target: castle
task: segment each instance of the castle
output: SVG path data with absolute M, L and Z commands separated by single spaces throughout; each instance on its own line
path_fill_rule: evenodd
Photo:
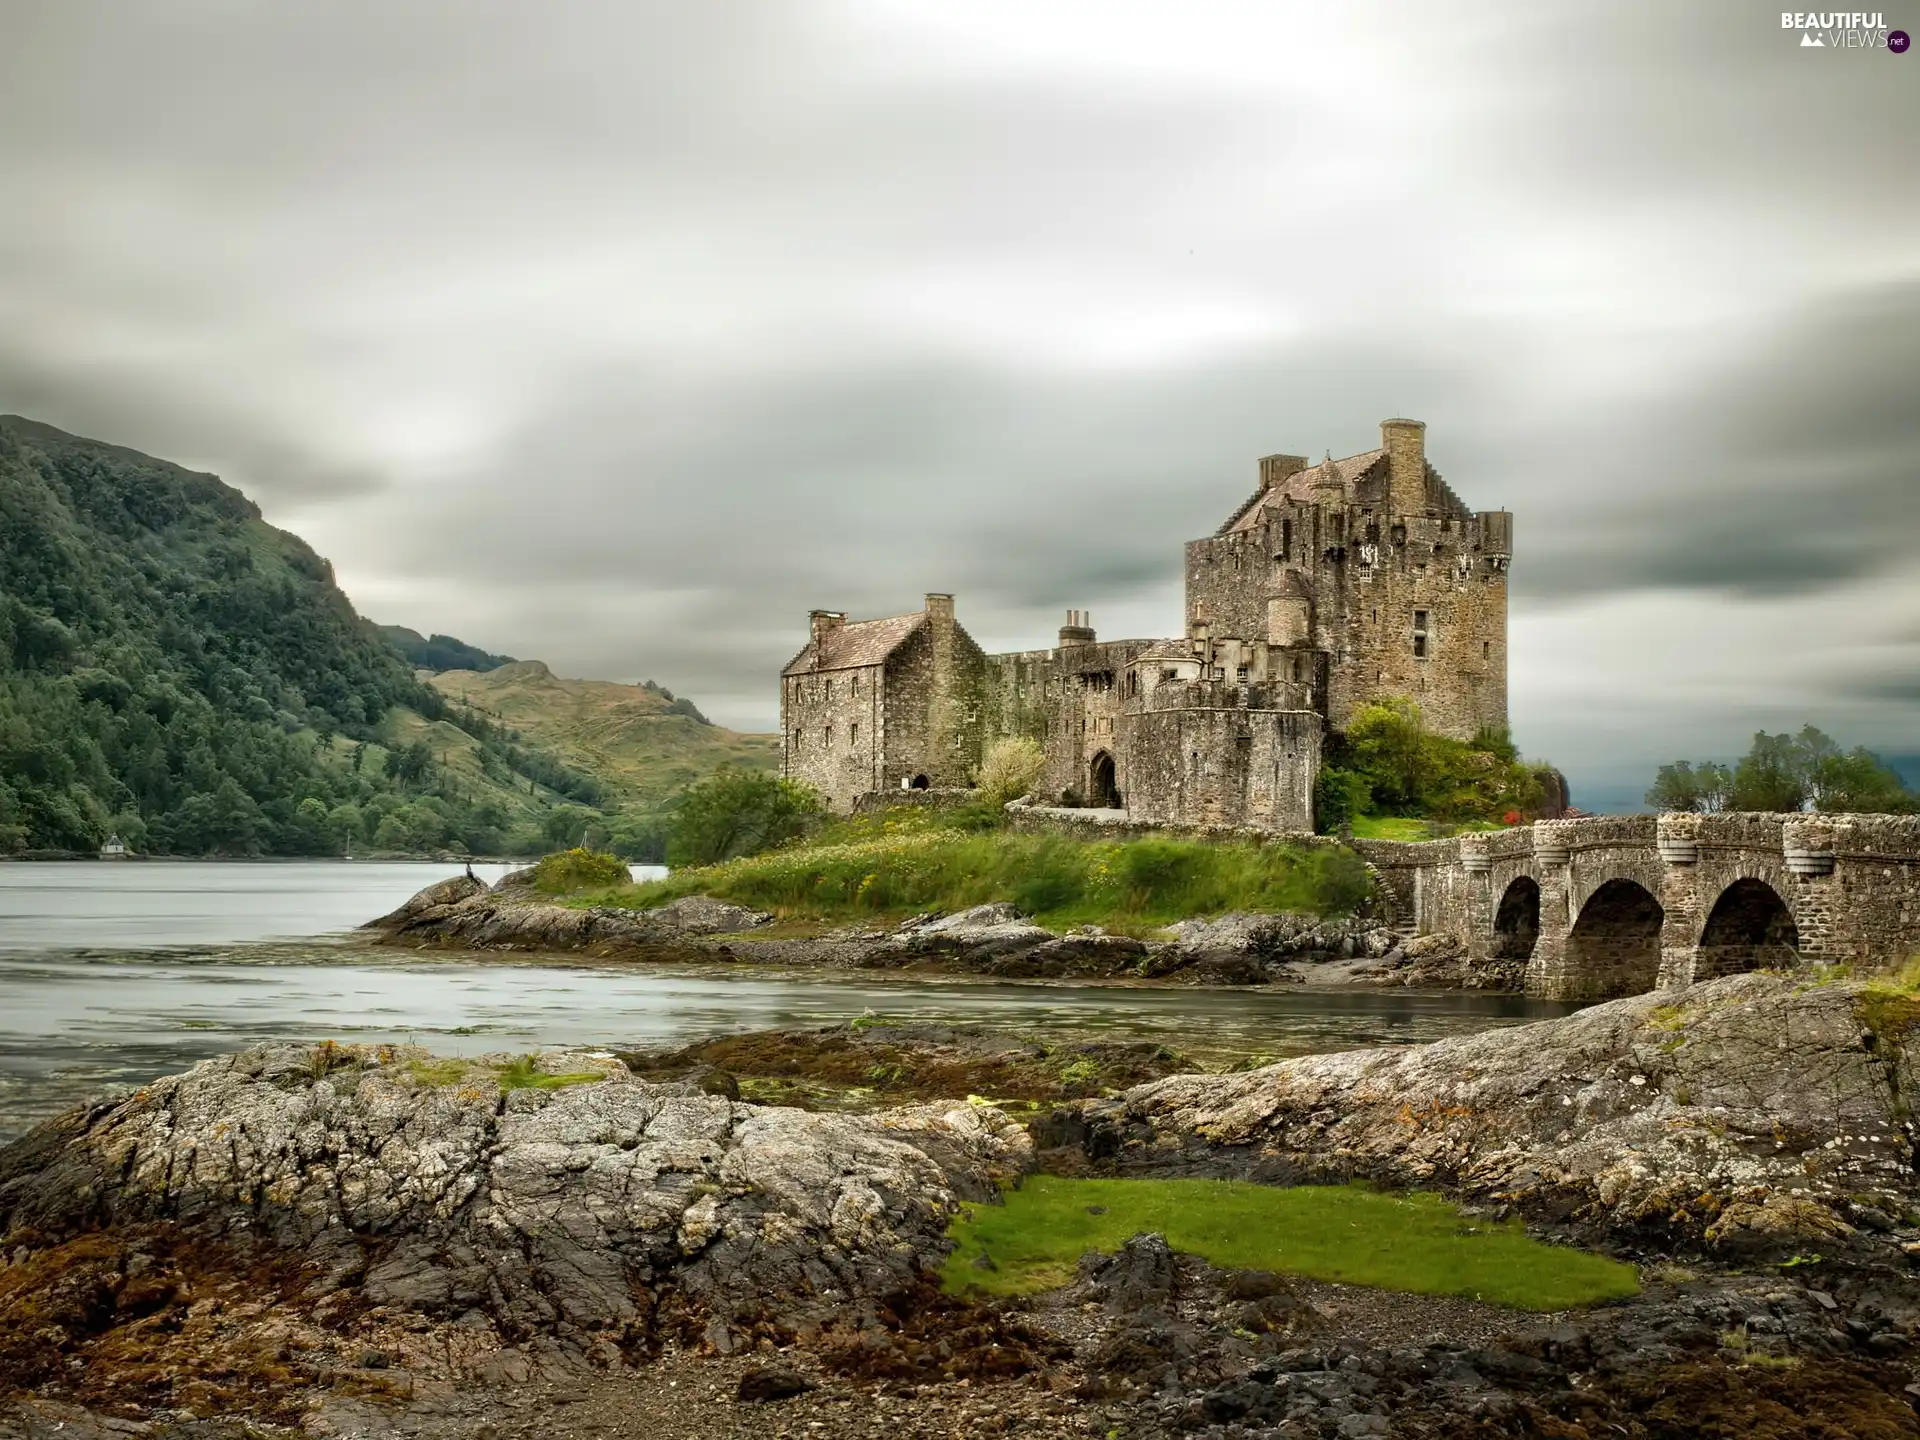
M 1186 544 L 1184 636 L 1100 642 L 1085 613 L 1070 610 L 1053 648 L 986 655 L 957 621 L 952 595 L 928 594 L 921 612 L 850 623 L 842 612 L 812 611 L 807 645 L 781 674 L 783 774 L 814 786 L 837 811 L 876 791 L 966 786 L 992 740 L 1015 734 L 1037 739 L 1047 759 L 1038 799 L 1121 810 L 1146 822 L 1301 831 L 1313 829 L 1313 793 L 1324 737 L 1374 698 L 1412 697 L 1436 731 L 1464 739 L 1507 722 L 1507 580 L 1513 517 L 1506 511 L 1471 512 L 1427 461 L 1423 421 L 1383 420 L 1380 448 L 1310 466 L 1303 456 L 1277 455 L 1260 460 L 1258 489 L 1209 537 Z

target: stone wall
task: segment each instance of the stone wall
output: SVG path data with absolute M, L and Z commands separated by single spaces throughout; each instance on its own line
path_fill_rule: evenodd
M 978 645 L 950 619 L 945 627 L 929 625 L 918 630 L 896 649 L 886 665 L 883 699 L 885 722 L 876 788 L 890 790 L 922 780 L 931 788 L 963 787 L 972 783 L 981 755 L 983 705 L 986 686 L 986 658 Z
M 783 774 L 814 787 L 835 811 L 848 811 L 859 796 L 883 784 L 881 758 L 888 714 L 883 704 L 884 676 L 882 666 L 873 665 L 835 671 L 788 676 L 782 680 Z
M 1120 784 L 1130 812 L 1146 820 L 1311 832 L 1313 825 L 1313 788 L 1320 761 L 1322 722 L 1314 712 L 1249 708 L 1245 700 L 1249 688 L 1211 682 L 1182 686 L 1178 703 L 1121 715 Z

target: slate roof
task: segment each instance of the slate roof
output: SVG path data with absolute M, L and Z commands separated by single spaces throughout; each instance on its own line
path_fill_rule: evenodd
M 1344 492 L 1350 493 L 1353 485 L 1385 460 L 1387 452 L 1381 448 L 1338 459 L 1331 458 L 1288 477 L 1270 490 L 1262 489 L 1249 498 L 1220 528 L 1218 535 L 1257 528 L 1262 522 L 1264 503 L 1270 496 L 1278 494 L 1294 500 L 1310 500 L 1316 488 L 1330 480 L 1337 482 Z
M 783 676 L 878 665 L 882 663 L 926 621 L 925 611 L 900 616 L 864 621 L 842 623 L 826 632 L 818 645 L 811 642 L 782 671 Z

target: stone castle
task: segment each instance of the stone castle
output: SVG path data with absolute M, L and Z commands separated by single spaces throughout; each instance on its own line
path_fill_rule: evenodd
M 959 623 L 951 594 L 928 594 L 922 612 L 857 622 L 836 611 L 812 611 L 807 645 L 782 673 L 783 772 L 816 788 L 837 811 L 874 792 L 966 786 L 993 739 L 1026 734 L 1041 743 L 1047 762 L 1037 799 L 1125 811 L 1136 821 L 1297 831 L 1313 829 L 1313 793 L 1324 738 L 1370 700 L 1398 695 L 1417 700 L 1433 729 L 1462 739 L 1507 722 L 1507 579 L 1513 525 L 1508 511 L 1471 512 L 1427 460 L 1422 421 L 1384 420 L 1379 448 L 1310 466 L 1303 456 L 1273 455 L 1260 461 L 1258 487 L 1211 536 L 1186 544 L 1186 632 L 1177 638 L 1099 641 L 1086 614 L 1070 610 L 1053 647 L 988 656 Z

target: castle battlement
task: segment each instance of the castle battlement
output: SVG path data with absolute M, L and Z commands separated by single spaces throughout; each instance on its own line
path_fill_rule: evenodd
M 1507 574 L 1512 552 L 1512 516 L 1504 511 L 1471 512 L 1428 461 L 1423 421 L 1383 420 L 1379 448 L 1337 459 L 1274 454 L 1258 461 L 1258 488 L 1209 536 L 1185 544 L 1185 633 L 1175 638 L 1100 641 L 1087 611 L 1069 610 L 1054 647 L 988 656 L 959 625 L 951 595 L 930 595 L 919 613 L 851 623 L 838 611 L 814 611 L 808 645 L 782 673 L 784 773 L 815 785 L 838 810 L 871 791 L 967 784 L 986 744 L 1006 734 L 1034 737 L 1048 756 L 1042 798 L 1125 808 L 1146 818 L 1310 830 L 1312 789 L 1325 733 L 1342 729 L 1359 705 L 1401 695 L 1419 702 L 1435 730 L 1463 739 L 1507 723 Z

